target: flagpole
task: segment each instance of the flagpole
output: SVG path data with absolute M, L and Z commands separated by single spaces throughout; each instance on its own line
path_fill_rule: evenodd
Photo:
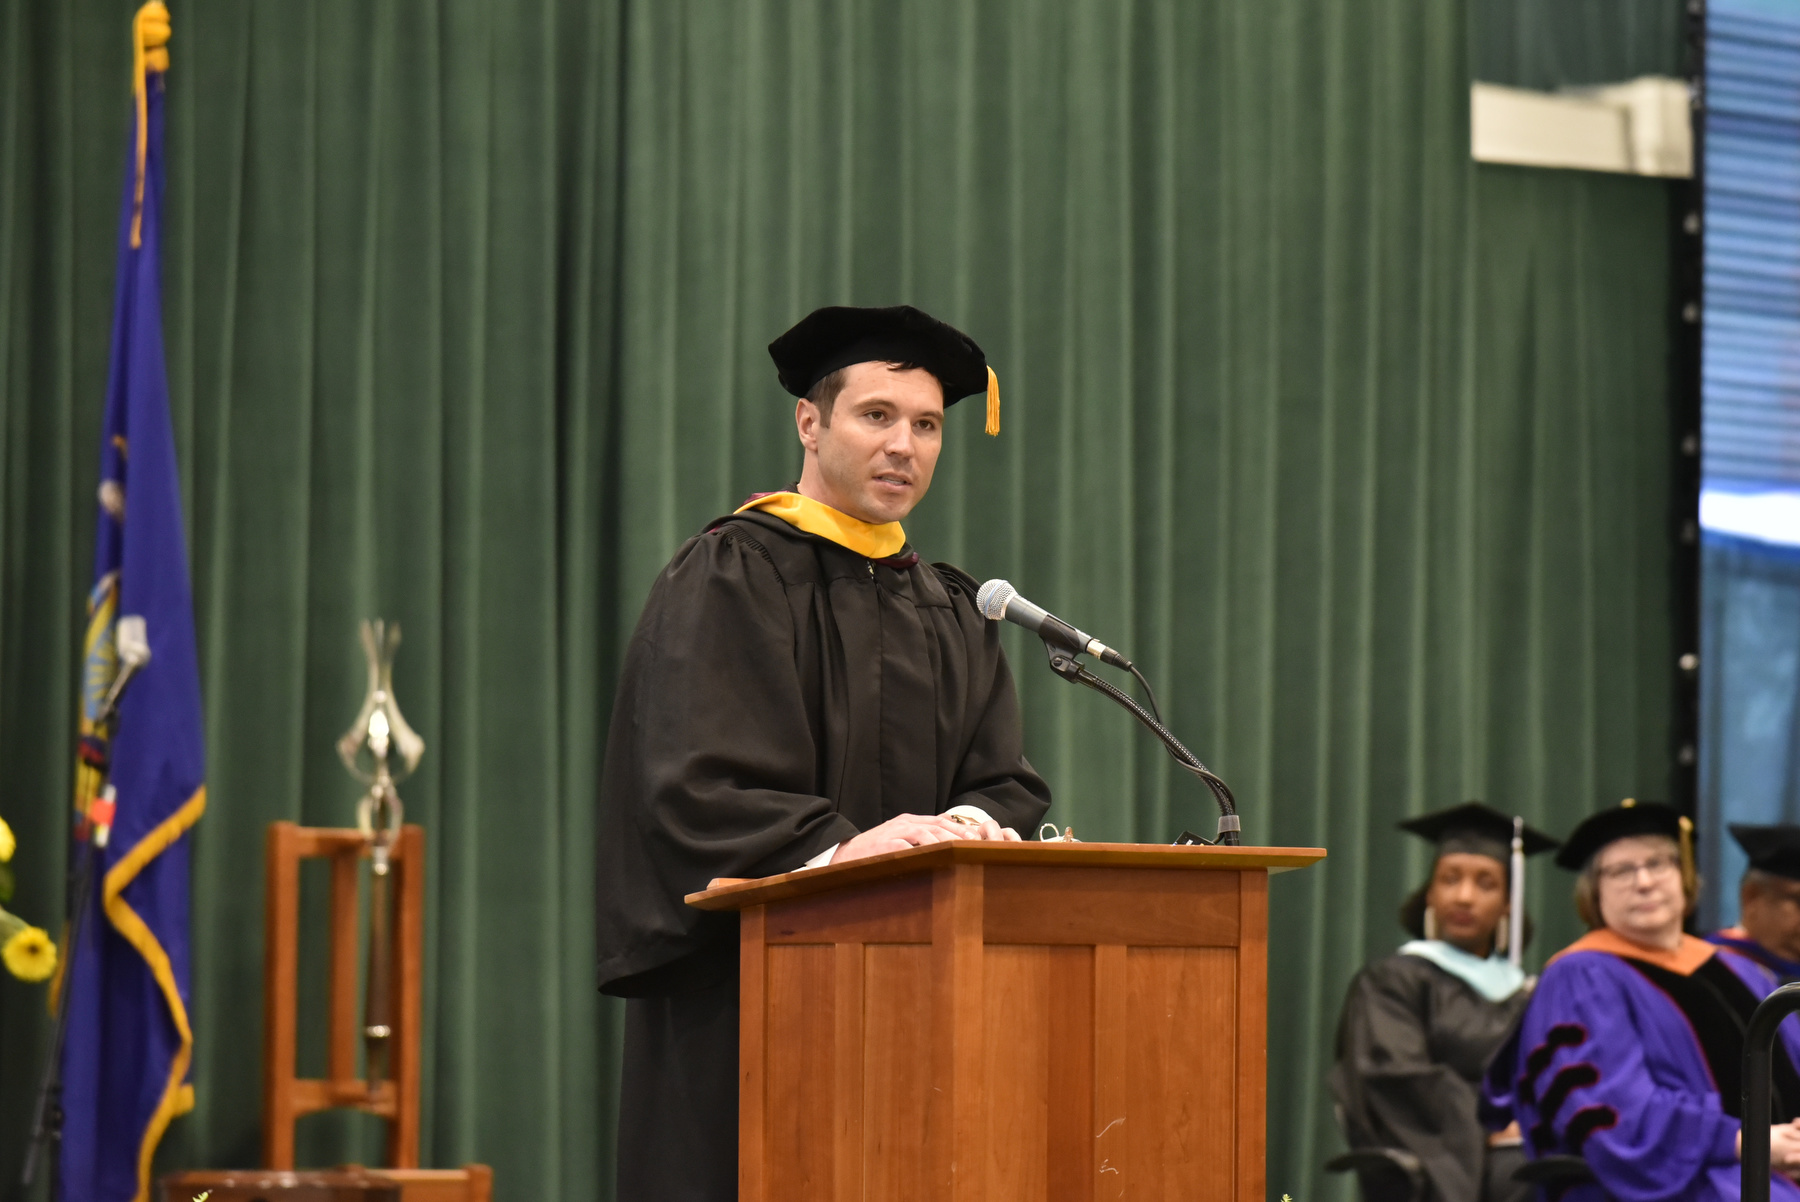
M 20 1178 L 20 1187 L 29 1188 L 35 1179 L 38 1158 L 48 1145 L 51 1155 L 50 1196 L 54 1202 L 58 1196 L 57 1170 L 59 1165 L 64 1113 L 61 1103 L 62 1085 L 62 1056 L 68 1024 L 72 962 L 83 935 L 93 886 L 92 869 L 93 845 L 91 840 L 82 840 L 79 846 L 73 896 L 68 905 L 68 932 L 65 965 L 59 987 L 50 1047 L 33 1110 L 33 1123 Z
M 72 976 L 86 926 L 94 889 L 93 868 L 96 853 L 107 845 L 116 805 L 114 791 L 109 781 L 111 735 L 122 696 L 133 675 L 151 659 L 143 619 L 126 616 L 117 622 L 116 639 L 121 668 L 104 697 L 103 706 L 92 724 L 94 733 L 80 739 L 80 761 L 96 774 L 96 796 L 87 814 L 78 820 L 74 835 L 78 848 L 72 890 L 65 891 L 66 950 L 64 966 L 56 992 L 56 1006 L 49 1057 L 43 1073 L 33 1112 L 33 1123 L 20 1178 L 20 1186 L 28 1188 L 35 1179 L 37 1160 L 48 1145 L 52 1155 L 51 1199 L 55 1202 L 64 1114 L 62 1106 L 62 1053 L 68 1027 Z

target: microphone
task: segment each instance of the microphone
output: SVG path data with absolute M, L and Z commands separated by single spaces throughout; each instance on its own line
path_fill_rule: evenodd
M 96 726 L 110 717 L 115 710 L 125 688 L 135 673 L 150 662 L 151 650 L 147 640 L 147 629 L 145 619 L 137 615 L 124 615 L 118 619 L 115 632 L 115 640 L 120 669 L 104 699 Z
M 991 621 L 1007 620 L 1038 634 L 1044 641 L 1074 654 L 1090 653 L 1107 664 L 1129 671 L 1134 667 L 1124 656 L 1021 596 L 1009 582 L 999 579 L 991 579 L 980 586 L 977 599 L 978 608 Z

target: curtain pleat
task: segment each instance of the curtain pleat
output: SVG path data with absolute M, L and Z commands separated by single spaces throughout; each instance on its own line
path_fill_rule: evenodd
M 815 305 L 914 303 L 970 331 L 999 370 L 1004 432 L 984 438 L 979 402 L 954 408 L 932 495 L 907 524 L 924 554 L 1015 585 L 1144 664 L 1171 724 L 1240 794 L 1248 842 L 1329 846 L 1328 862 L 1272 884 L 1269 1184 L 1275 1194 L 1349 1196 L 1317 1167 L 1339 1144 L 1322 1087 L 1343 987 L 1358 964 L 1399 942 L 1393 911 L 1428 863 L 1391 825 L 1408 814 L 1478 796 L 1558 832 L 1596 805 L 1666 786 L 1670 669 L 1664 380 L 1667 184 L 1470 164 L 1465 13 L 1457 4 L 1040 0 L 394 1 L 186 0 L 173 14 L 165 312 L 208 711 L 210 813 L 193 838 L 197 1109 L 165 1141 L 165 1165 L 253 1164 L 258 1154 L 262 841 L 269 820 L 347 825 L 358 792 L 331 750 L 364 688 L 354 623 L 377 613 L 404 625 L 396 692 L 429 749 L 401 794 L 429 837 L 425 1158 L 493 1163 L 501 1198 L 609 1197 L 618 1012 L 592 990 L 593 796 L 617 665 L 650 581 L 683 539 L 750 492 L 790 483 L 800 462 L 765 344 Z M 86 588 L 129 51 L 126 0 L 34 5 L 0 4 L 0 810 L 21 834 L 21 907 L 56 913 L 82 590 Z M 1214 826 L 1209 801 L 1123 714 L 1051 677 L 1022 632 L 1007 629 L 1033 756 L 1081 837 L 1161 841 Z M 39 995 L 0 983 L 0 1173 L 13 1172 L 43 1033 Z M 334 1114 L 301 1125 L 308 1163 L 377 1158 L 378 1124 Z M 1575 933 L 1564 880 L 1545 870 L 1531 884 L 1543 955 Z

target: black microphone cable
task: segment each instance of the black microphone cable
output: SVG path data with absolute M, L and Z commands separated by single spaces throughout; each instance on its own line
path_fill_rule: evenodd
M 1161 722 L 1160 712 L 1153 689 L 1147 679 L 1134 664 L 1128 664 L 1128 669 L 1135 678 L 1145 693 L 1151 715 Z

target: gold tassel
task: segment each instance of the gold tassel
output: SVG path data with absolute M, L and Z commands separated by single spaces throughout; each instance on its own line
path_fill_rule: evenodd
M 1686 904 L 1691 907 L 1696 901 L 1698 894 L 1697 871 L 1693 847 L 1693 822 L 1684 815 L 1679 818 L 1680 835 L 1679 840 L 1680 869 Z
M 996 373 L 990 366 L 987 370 L 987 403 L 985 433 L 990 436 L 997 436 L 1000 432 L 1000 406 L 999 387 Z
M 147 72 L 167 72 L 169 56 L 166 46 L 171 34 L 170 14 L 162 0 L 150 0 L 137 11 L 133 21 L 134 75 L 133 81 L 137 123 L 135 187 L 130 245 L 134 249 L 141 247 L 142 209 L 145 187 L 148 134 Z

